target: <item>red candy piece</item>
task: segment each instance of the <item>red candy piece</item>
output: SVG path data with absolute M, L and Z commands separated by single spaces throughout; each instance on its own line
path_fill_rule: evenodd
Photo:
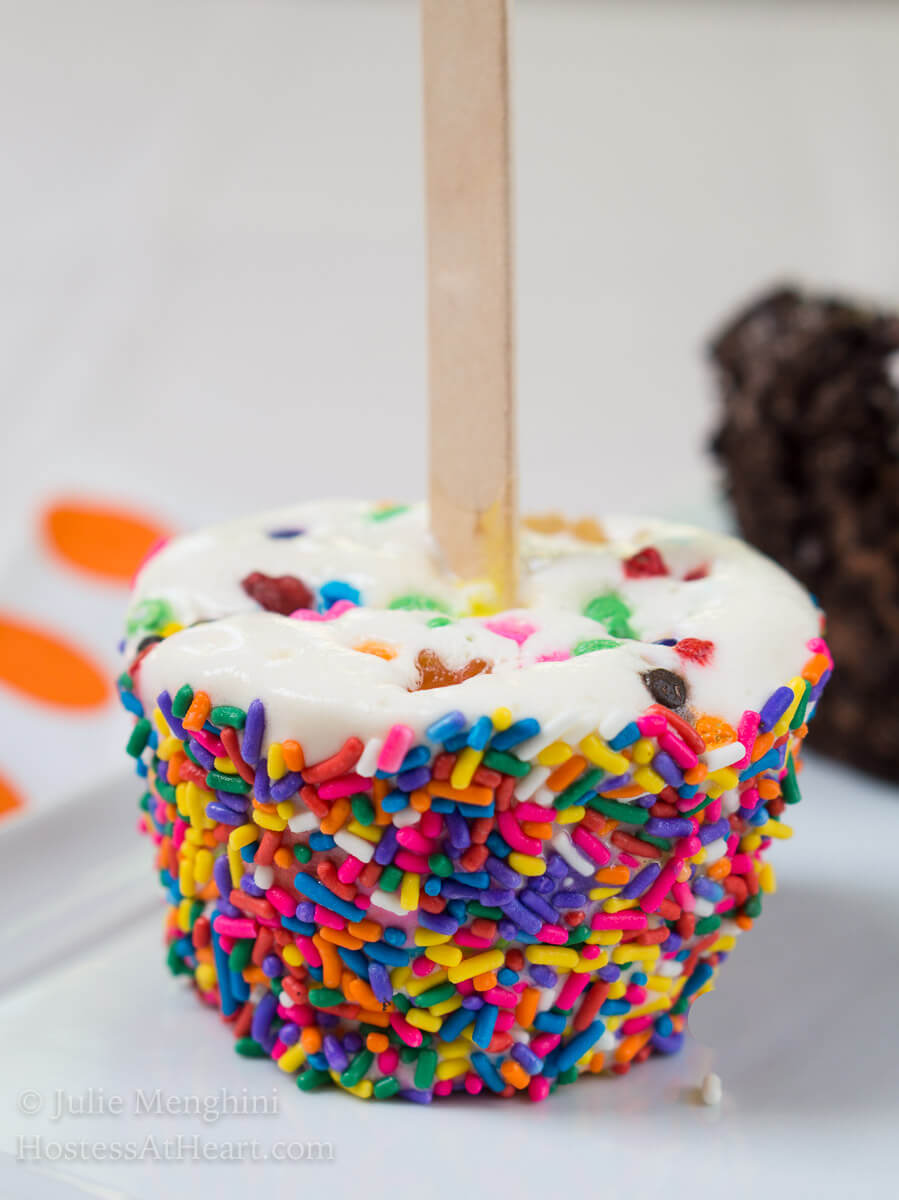
M 688 572 L 684 577 L 684 581 L 697 581 L 707 577 L 709 572 L 708 564 L 702 564 Z
M 693 638 L 686 638 L 678 642 L 674 648 L 677 654 L 682 658 L 702 666 L 706 665 L 710 662 L 714 652 L 714 642 L 706 640 Z
M 653 547 L 647 547 L 623 562 L 624 574 L 629 578 L 645 578 L 657 576 L 664 576 L 669 574 L 668 568 L 658 550 Z
M 287 616 L 298 609 L 310 609 L 314 603 L 314 594 L 301 580 L 293 576 L 287 575 L 272 577 L 257 571 L 249 574 L 241 582 L 242 589 L 265 610 Z

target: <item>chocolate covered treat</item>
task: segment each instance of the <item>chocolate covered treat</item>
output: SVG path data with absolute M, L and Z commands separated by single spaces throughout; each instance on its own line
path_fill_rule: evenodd
M 723 397 L 724 419 L 713 445 L 726 470 L 729 489 L 743 536 L 792 572 L 811 590 L 827 613 L 828 638 L 839 668 L 813 737 L 813 746 L 887 778 L 899 779 L 899 703 L 896 698 L 899 673 L 899 394 L 892 356 L 899 350 L 899 316 L 782 288 L 748 307 L 717 336 L 711 347 Z

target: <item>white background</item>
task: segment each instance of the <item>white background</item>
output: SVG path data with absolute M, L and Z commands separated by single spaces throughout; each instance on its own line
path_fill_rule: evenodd
M 308 495 L 415 497 L 424 491 L 424 325 L 418 35 L 414 3 L 392 0 L 0 0 L 0 558 L 6 556 L 5 595 L 52 608 L 55 576 L 22 566 L 36 504 L 60 487 L 145 505 L 180 527 Z M 77 1166 L 40 1175 L 1 1159 L 0 1196 L 137 1196 L 265 1193 L 385 1196 L 589 1191 L 626 1195 L 835 1196 L 889 1194 L 899 1097 L 894 1001 L 898 981 L 893 854 L 899 813 L 894 792 L 820 763 L 810 773 L 795 844 L 776 848 L 783 888 L 692 1023 L 697 1040 L 680 1059 L 568 1090 L 545 1106 L 365 1107 L 344 1096 L 304 1097 L 272 1068 L 235 1059 L 226 1034 L 161 972 L 157 901 L 132 829 L 131 783 L 72 802 L 64 848 L 56 815 L 36 813 L 8 830 L 1 848 L 13 921 L 0 993 L 4 1151 L 21 1131 L 74 1138 L 83 1130 L 16 1116 L 13 1096 L 19 1089 L 162 1086 L 173 1092 L 280 1086 L 283 1114 L 259 1136 L 334 1139 L 337 1164 L 294 1169 Z M 715 416 L 701 347 L 727 310 L 777 278 L 794 277 L 895 301 L 899 292 L 899 71 L 899 6 L 887 3 L 669 3 L 520 0 L 516 25 L 521 457 L 525 506 L 582 513 L 629 509 L 714 519 L 715 473 L 704 447 Z M 690 1091 L 709 1068 L 723 1074 L 726 1100 L 720 1114 L 694 1107 Z M 114 626 L 122 597 L 97 598 L 86 585 L 69 603 Z M 122 1123 L 91 1123 L 84 1136 L 126 1137 Z M 239 1123 L 213 1127 L 210 1137 L 248 1136 Z

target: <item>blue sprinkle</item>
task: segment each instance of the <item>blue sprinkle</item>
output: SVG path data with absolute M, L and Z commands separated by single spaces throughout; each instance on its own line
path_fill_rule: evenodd
M 576 1063 L 602 1036 L 605 1030 L 605 1024 L 600 1020 L 596 1020 L 582 1032 L 573 1037 L 558 1051 L 557 1066 L 560 1074 Z
M 506 1086 L 504 1081 L 486 1055 L 479 1050 L 471 1053 L 471 1062 L 477 1072 L 491 1090 L 498 1094 L 502 1093 Z
M 689 978 L 684 985 L 679 996 L 681 1000 L 689 997 L 694 994 L 711 978 L 714 973 L 713 967 L 707 962 L 700 961 Z
M 235 1012 L 238 1006 L 235 1001 L 230 984 L 230 971 L 228 965 L 228 956 L 222 948 L 218 934 L 213 929 L 211 937 L 214 961 L 219 988 L 222 1015 L 228 1016 Z
M 304 534 L 305 530 L 301 528 L 286 528 L 268 531 L 267 536 L 274 539 L 286 540 L 295 538 Z
M 749 764 L 740 774 L 739 778 L 741 782 L 760 774 L 767 770 L 771 770 L 777 768 L 779 764 L 779 754 L 777 748 L 773 747 L 760 759 L 756 762 Z
M 389 926 L 383 929 L 383 939 L 393 946 L 402 946 L 406 943 L 407 934 L 401 927 Z
M 611 749 L 615 751 L 619 751 L 639 740 L 641 735 L 638 726 L 633 722 L 629 723 L 613 738 L 608 743 Z
M 473 1040 L 475 1044 L 485 1049 L 488 1047 L 493 1035 L 499 1011 L 497 1006 L 486 1002 L 477 1013 L 473 1035 Z
M 474 1013 L 464 1008 L 459 1008 L 444 1018 L 440 1031 L 440 1040 L 446 1043 L 454 1041 L 459 1035 L 474 1019 Z
M 464 714 L 456 709 L 435 720 L 425 731 L 426 735 L 431 741 L 439 743 L 456 734 L 465 728 L 467 723 Z
M 539 1012 L 534 1018 L 533 1023 L 534 1027 L 542 1031 L 554 1034 L 560 1034 L 564 1031 L 567 1020 L 567 1015 L 560 1013 L 547 1012 Z
M 411 748 L 406 754 L 399 768 L 399 772 L 406 772 L 422 766 L 428 763 L 430 759 L 431 753 L 427 746 L 419 745 Z
M 344 901 L 335 895 L 318 880 L 302 872 L 298 872 L 294 879 L 294 885 L 297 891 L 315 903 L 336 913 L 351 921 L 359 921 L 362 911 L 354 905 Z M 368 946 L 366 952 L 373 948 Z
M 492 748 L 498 751 L 505 751 L 527 740 L 540 732 L 540 723 L 534 718 L 526 718 L 514 723 L 504 730 L 494 735 L 492 742 Z
M 410 960 L 410 955 L 406 950 L 382 941 L 374 943 L 367 943 L 364 947 L 364 953 L 370 958 L 376 961 L 389 966 L 407 966 Z
M 493 724 L 489 717 L 485 715 L 479 718 L 472 727 L 467 736 L 467 745 L 477 751 L 481 751 L 485 749 L 493 732 Z
M 436 896 L 440 894 L 442 883 L 441 879 L 437 876 L 431 875 L 426 880 L 424 886 L 425 893 L 430 896 Z
M 144 714 L 143 706 L 138 698 L 133 692 L 120 689 L 119 694 L 122 705 L 129 711 L 141 718 Z
M 310 834 L 308 843 L 310 848 L 314 851 L 326 851 L 332 849 L 336 843 L 332 836 L 317 831 Z
M 630 1002 L 625 999 L 605 1000 L 600 1009 L 601 1014 L 605 1016 L 626 1014 L 630 1009 Z
M 342 580 L 331 580 L 322 585 L 319 596 L 319 611 L 327 611 L 339 600 L 347 600 L 356 605 L 361 604 L 361 595 L 358 589 L 347 582 Z
M 400 812 L 408 806 L 409 797 L 407 793 L 399 790 L 394 790 L 382 799 L 382 807 L 386 813 L 391 813 Z
M 497 973 L 497 979 L 498 983 L 505 987 L 511 987 L 518 982 L 519 974 L 508 967 L 504 966 Z
M 463 749 L 467 743 L 467 732 L 461 732 L 447 739 L 444 743 L 445 750 L 451 753 L 455 753 Z
M 780 686 L 772 695 L 761 709 L 760 714 L 759 728 L 764 732 L 769 731 L 777 722 L 795 698 L 792 689 L 786 686 Z

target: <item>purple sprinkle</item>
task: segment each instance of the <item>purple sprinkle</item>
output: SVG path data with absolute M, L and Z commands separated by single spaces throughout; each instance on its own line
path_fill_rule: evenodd
M 317 1024 L 322 1028 L 332 1028 L 340 1022 L 341 1018 L 334 1014 L 319 1010 L 316 1015 Z
M 683 1033 L 676 1033 L 666 1036 L 654 1033 L 651 1039 L 652 1046 L 662 1054 L 673 1054 L 679 1051 L 683 1042 Z
M 645 832 L 651 836 L 665 838 L 689 836 L 693 833 L 693 824 L 688 818 L 663 818 L 651 817 L 644 827 Z
M 662 866 L 658 863 L 650 863 L 640 870 L 629 883 L 622 888 L 618 895 L 622 899 L 635 899 L 643 894 L 659 874 Z
M 669 754 L 661 750 L 654 756 L 653 767 L 666 783 L 673 787 L 678 788 L 682 786 L 684 781 L 683 774 Z
M 279 1031 L 279 1039 L 285 1045 L 289 1046 L 295 1044 L 300 1035 L 300 1028 L 297 1024 L 291 1023 L 285 1023 Z
M 268 991 L 260 1000 L 254 1012 L 251 1025 L 251 1036 L 258 1042 L 263 1043 L 267 1036 L 277 1007 L 277 999 L 273 992 Z
M 560 891 L 553 897 L 552 902 L 556 908 L 560 910 L 571 909 L 579 909 L 585 906 L 587 902 L 587 896 L 584 892 L 570 891 Z
M 457 810 L 445 813 L 444 818 L 449 840 L 451 846 L 460 851 L 470 847 L 470 835 L 468 825 L 464 817 Z
M 245 817 L 243 813 L 236 812 L 220 803 L 213 801 L 207 805 L 205 811 L 207 816 L 218 823 L 230 825 L 235 827 L 245 823 Z
M 493 888 L 489 889 L 482 889 L 478 894 L 481 903 L 488 907 L 495 907 L 502 908 L 508 901 L 514 897 L 514 892 L 509 889 L 504 889 Z
M 425 787 L 430 780 L 431 776 L 430 770 L 426 765 L 406 771 L 402 772 L 397 776 L 397 787 L 406 792 L 410 792 Z
M 557 920 L 557 912 L 541 897 L 529 888 L 519 893 L 519 898 L 523 904 L 550 924 L 555 924 Z
M 542 988 L 549 988 L 554 987 L 557 981 L 557 975 L 554 969 L 544 964 L 538 964 L 530 966 L 530 973 L 531 977 L 538 986 Z
M 794 698 L 792 689 L 786 686 L 780 686 L 766 702 L 760 712 L 759 728 L 764 732 L 769 731 L 777 722 L 792 702 Z
M 619 788 L 624 786 L 631 782 L 630 772 L 624 774 L 603 779 L 601 783 L 601 791 L 605 792 Z
M 265 727 L 265 709 L 261 699 L 254 699 L 248 707 L 241 750 L 242 756 L 248 764 L 255 766 L 259 759 Z
M 498 924 L 498 935 L 506 940 L 515 940 L 517 936 L 517 930 L 514 922 L 507 919 L 501 919 Z
M 213 877 L 220 896 L 227 898 L 232 890 L 232 879 L 227 855 L 222 855 L 215 860 L 213 867 Z
M 560 879 L 571 873 L 571 869 L 567 863 L 558 854 L 554 854 L 547 860 L 547 872 L 552 878 Z
M 698 896 L 705 899 L 715 901 L 720 901 L 723 894 L 723 889 L 712 880 L 698 874 L 692 881 L 693 892 Z
M 715 822 L 701 826 L 699 830 L 699 838 L 702 845 L 706 845 L 720 838 L 727 838 L 731 831 L 729 820 L 722 818 Z
M 334 1070 L 340 1072 L 344 1071 L 348 1065 L 349 1061 L 346 1053 L 337 1038 L 332 1034 L 327 1034 L 323 1040 L 322 1049 L 330 1067 Z
M 264 957 L 262 964 L 262 971 L 270 978 L 277 978 L 282 975 L 283 969 L 281 961 L 277 955 L 268 955 Z
M 384 833 L 376 847 L 373 856 L 374 862 L 380 866 L 386 866 L 392 861 L 397 849 L 397 831 L 393 825 L 389 825 L 385 829 Z
M 209 771 L 214 769 L 215 761 L 215 756 L 192 737 L 188 744 L 190 749 L 197 761 L 205 770 Z
M 303 781 L 302 776 L 299 772 L 289 772 L 270 786 L 270 793 L 272 801 L 279 803 L 290 799 L 297 791 Z
M 228 917 L 235 918 L 243 918 L 247 915 L 243 911 L 238 909 L 226 899 L 222 897 L 216 902 L 216 911 Z
M 424 927 L 436 933 L 451 935 L 457 931 L 460 923 L 446 913 L 429 913 L 421 909 L 418 914 L 418 921 Z
M 620 967 L 616 964 L 611 963 L 598 970 L 597 974 L 598 978 L 604 982 L 613 983 L 619 979 L 621 972 Z
M 433 1098 L 432 1092 L 414 1089 L 401 1089 L 398 1094 L 401 1097 L 414 1103 L 426 1105 L 431 1103 Z
M 491 855 L 486 859 L 485 866 L 489 874 L 501 885 L 507 888 L 518 888 L 522 882 L 522 876 L 497 857 Z
M 530 882 L 528 885 L 529 890 L 541 895 L 547 895 L 553 891 L 556 885 L 552 877 L 545 874 L 544 875 L 531 878 Z
M 225 805 L 228 809 L 235 813 L 242 815 L 246 813 L 249 805 L 249 800 L 247 796 L 216 790 L 215 794 L 219 804 Z
M 185 730 L 180 720 L 173 715 L 172 708 L 172 703 L 170 695 L 167 690 L 163 690 L 157 697 L 157 704 L 161 711 L 172 733 L 182 741 L 186 741 L 189 735 Z
M 462 1007 L 469 1011 L 477 1011 L 484 1005 L 485 1001 L 480 995 L 475 994 L 471 994 L 464 997 L 462 1003 Z
M 261 761 L 256 768 L 254 779 L 254 794 L 257 801 L 261 804 L 266 804 L 270 802 L 270 780 L 266 763 Z
M 348 1032 L 343 1040 L 343 1045 L 348 1054 L 354 1054 L 361 1050 L 363 1045 L 363 1041 L 359 1034 L 354 1032 Z
M 242 891 L 246 894 L 257 898 L 265 896 L 265 890 L 257 886 L 251 873 L 245 873 L 242 878 L 240 886 Z
M 315 907 L 315 903 L 305 900 L 298 903 L 295 914 L 297 919 L 306 923 L 310 923 L 314 921 Z
M 505 915 L 514 922 L 518 928 L 529 934 L 536 936 L 544 922 L 531 911 L 516 900 L 512 899 L 502 906 Z
M 169 762 L 162 760 L 157 760 L 157 764 L 156 769 L 158 778 L 167 783 L 168 781 L 168 772 Z
M 642 808 L 651 808 L 657 798 L 651 794 L 647 794 L 636 798 L 631 802 Z
M 542 1071 L 543 1062 L 529 1047 L 522 1043 L 516 1042 L 513 1046 L 510 1052 L 512 1058 L 519 1062 L 529 1074 L 534 1075 L 538 1074 Z
M 368 965 L 369 979 L 372 990 L 379 1003 L 390 1003 L 394 997 L 389 974 L 385 965 L 371 960 Z
M 661 945 L 663 953 L 676 953 L 681 947 L 683 943 L 682 937 L 676 932 L 672 930 L 666 939 Z

